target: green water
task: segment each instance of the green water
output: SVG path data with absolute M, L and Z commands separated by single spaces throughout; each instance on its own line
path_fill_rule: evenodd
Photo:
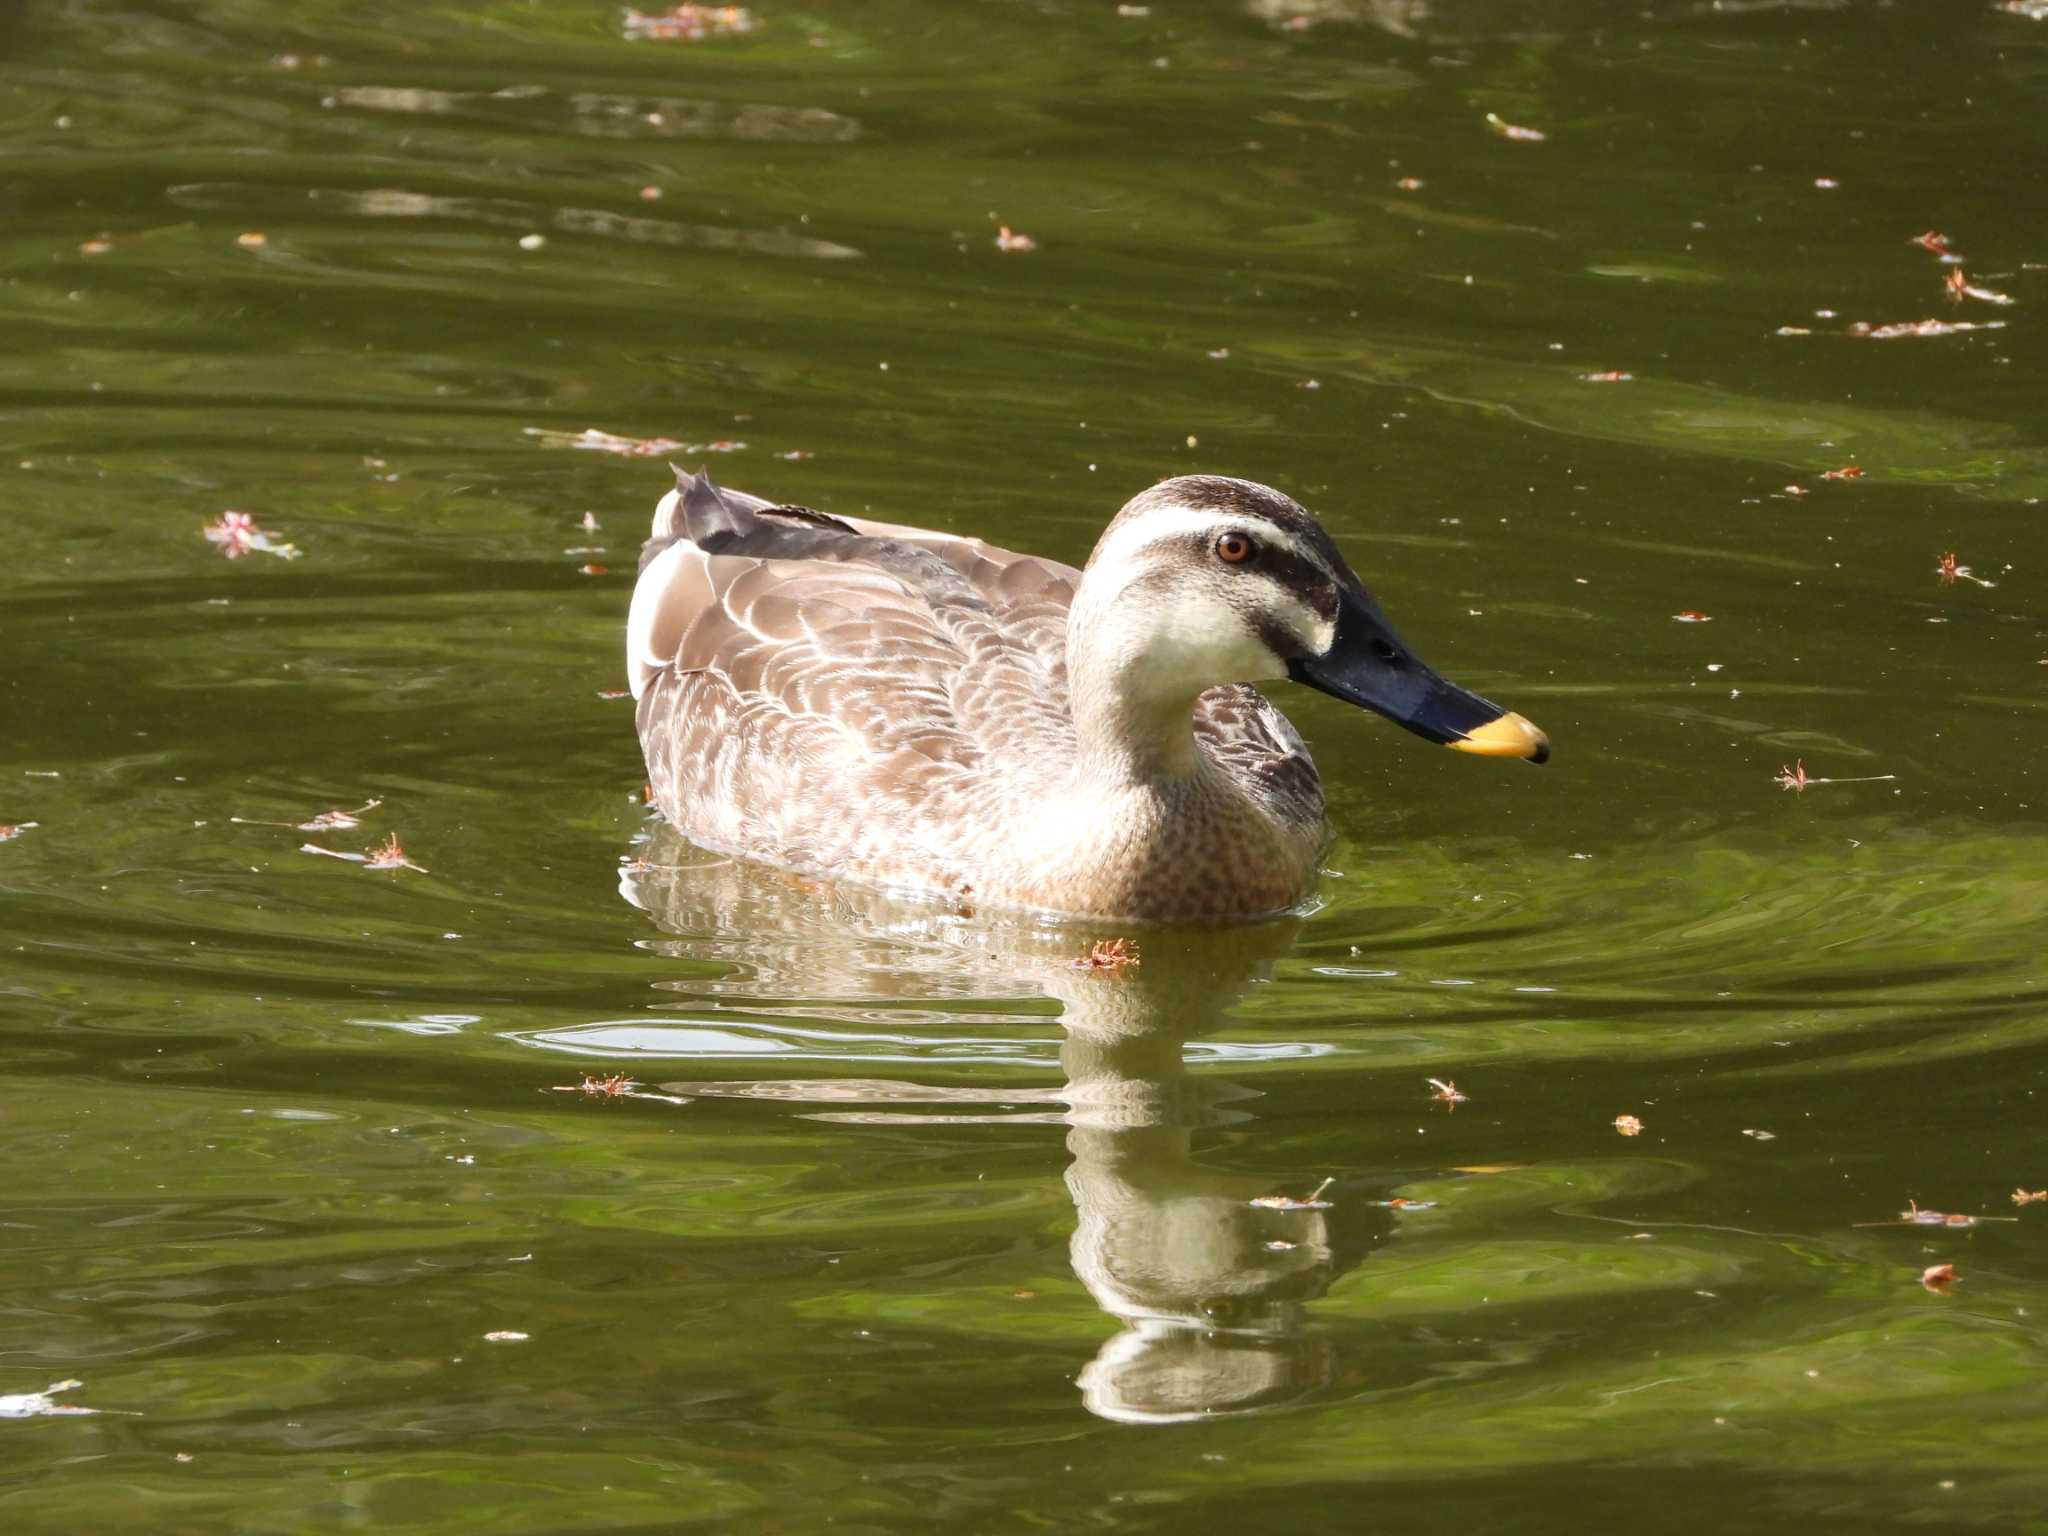
M 1451 5 L 1207 3 L 763 3 L 747 35 L 630 42 L 607 4 L 18 0 L 0 8 L 0 824 L 35 824 L 0 845 L 0 1398 L 64 1381 L 90 1415 L 0 1417 L 0 1518 L 28 1532 L 1586 1529 L 2048 1529 L 2048 1211 L 2009 1198 L 2048 1185 L 2045 556 L 2048 26 L 1984 6 Z M 1201 468 L 1273 481 L 1320 511 L 1418 652 L 1553 735 L 1545 770 L 1459 759 L 1302 689 L 1281 698 L 1316 748 L 1340 831 L 1320 911 L 1233 935 L 1144 934 L 1135 972 L 1074 971 L 1093 938 L 886 904 L 723 864 L 648 824 L 619 651 L 635 543 L 667 468 L 537 436 L 590 429 L 744 448 L 675 455 L 770 497 L 956 529 L 1079 561 L 1116 505 L 1160 475 Z M 230 508 L 303 552 L 226 561 L 200 530 Z M 1946 299 L 1931 228 L 2008 304 Z M 396 832 L 416 869 L 378 871 L 298 850 L 362 851 Z M 1933 318 L 1999 328 L 1889 340 L 1844 331 Z M 1909 1204 L 2002 1219 L 1958 1228 L 1882 1224 Z M 588 1073 L 630 1073 L 636 1098 L 554 1092 Z M 355 829 L 267 827 L 376 799 Z M 1944 551 L 1994 585 L 1936 579 Z

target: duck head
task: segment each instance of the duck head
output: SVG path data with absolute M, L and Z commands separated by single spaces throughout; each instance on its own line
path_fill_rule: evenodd
M 1376 602 L 1315 518 L 1289 497 L 1261 484 L 1223 477 L 1187 476 L 1162 481 L 1128 502 L 1097 543 L 1076 594 L 1069 634 L 1070 666 L 1078 692 L 1092 678 L 1105 678 L 1130 706 L 1181 709 L 1216 684 L 1291 679 L 1377 713 L 1430 741 L 1471 754 L 1545 762 L 1549 739 L 1528 720 L 1450 682 L 1420 660 L 1391 627 Z

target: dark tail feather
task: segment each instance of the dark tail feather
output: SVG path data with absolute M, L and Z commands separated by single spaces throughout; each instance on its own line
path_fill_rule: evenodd
M 757 523 L 756 510 L 760 504 L 753 498 L 721 491 L 702 470 L 691 474 L 672 464 L 679 492 L 674 531 L 701 547 L 705 547 L 720 536 L 739 537 L 751 532 Z

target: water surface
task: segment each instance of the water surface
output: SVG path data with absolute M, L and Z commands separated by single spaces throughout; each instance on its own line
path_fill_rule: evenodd
M 21 1530 L 1310 1530 L 1355 1525 L 2043 1529 L 2048 1251 L 2040 1096 L 2048 1077 L 2048 843 L 2038 796 L 2048 657 L 2041 607 L 2048 26 L 1988 7 L 1280 4 L 812 4 L 698 42 L 629 40 L 612 6 L 72 2 L 0 5 L 0 473 L 11 553 L 1 578 L 0 871 L 0 1401 L 79 1381 L 0 1420 L 0 1509 Z M 780 499 L 964 530 L 1078 562 L 1116 505 L 1160 475 L 1204 469 L 1269 480 L 1318 509 L 1423 656 L 1548 728 L 1558 753 L 1543 772 L 1456 758 L 1301 689 L 1281 700 L 1316 748 L 1340 831 L 1319 911 L 1230 934 L 1144 933 L 1135 971 L 1075 970 L 1096 932 L 909 907 L 733 866 L 649 824 L 618 649 L 638 530 L 669 474 L 660 460 L 569 446 L 595 427 Z M 233 508 L 301 552 L 226 560 L 200 529 Z M 300 847 L 358 854 L 396 833 L 415 869 L 373 870 Z M 589 1074 L 632 1077 L 623 1098 L 572 1092 Z M 293 825 L 379 799 L 354 828 Z M 1976 1225 L 1897 1223 L 1914 1202 Z

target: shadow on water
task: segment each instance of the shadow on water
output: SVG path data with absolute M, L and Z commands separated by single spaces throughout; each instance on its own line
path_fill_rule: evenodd
M 1315 1331 L 1310 1305 L 1392 1229 L 1390 1208 L 1347 1183 L 1338 1201 L 1307 1191 L 1277 1196 L 1266 1181 L 1208 1168 L 1194 1149 L 1198 1132 L 1228 1125 L 1251 1131 L 1259 1092 L 1190 1068 L 1190 1056 L 1266 1055 L 1255 1047 L 1202 1048 L 1248 986 L 1291 948 L 1301 926 L 1296 920 L 1214 930 L 1143 930 L 1136 963 L 1090 965 L 1091 944 L 1115 936 L 1108 927 L 1044 927 L 1013 920 L 988 921 L 855 888 L 830 886 L 706 853 L 665 829 L 622 877 L 621 891 L 673 936 L 660 947 L 671 958 L 740 966 L 741 974 L 707 982 L 659 982 L 723 1007 L 775 1008 L 783 995 L 805 996 L 808 1016 L 870 1023 L 942 998 L 957 1011 L 977 1000 L 1010 1002 L 1034 991 L 1059 1005 L 1058 1086 L 1016 1087 L 841 1076 L 662 1082 L 661 1091 L 681 1097 L 763 1099 L 803 1105 L 810 1120 L 867 1126 L 1064 1125 L 1070 1161 L 1064 1179 L 1077 1216 L 1070 1254 L 1075 1275 L 1119 1327 L 1076 1378 L 1087 1409 L 1108 1420 L 1153 1424 L 1282 1408 L 1330 1385 L 1336 1370 L 1331 1343 Z

